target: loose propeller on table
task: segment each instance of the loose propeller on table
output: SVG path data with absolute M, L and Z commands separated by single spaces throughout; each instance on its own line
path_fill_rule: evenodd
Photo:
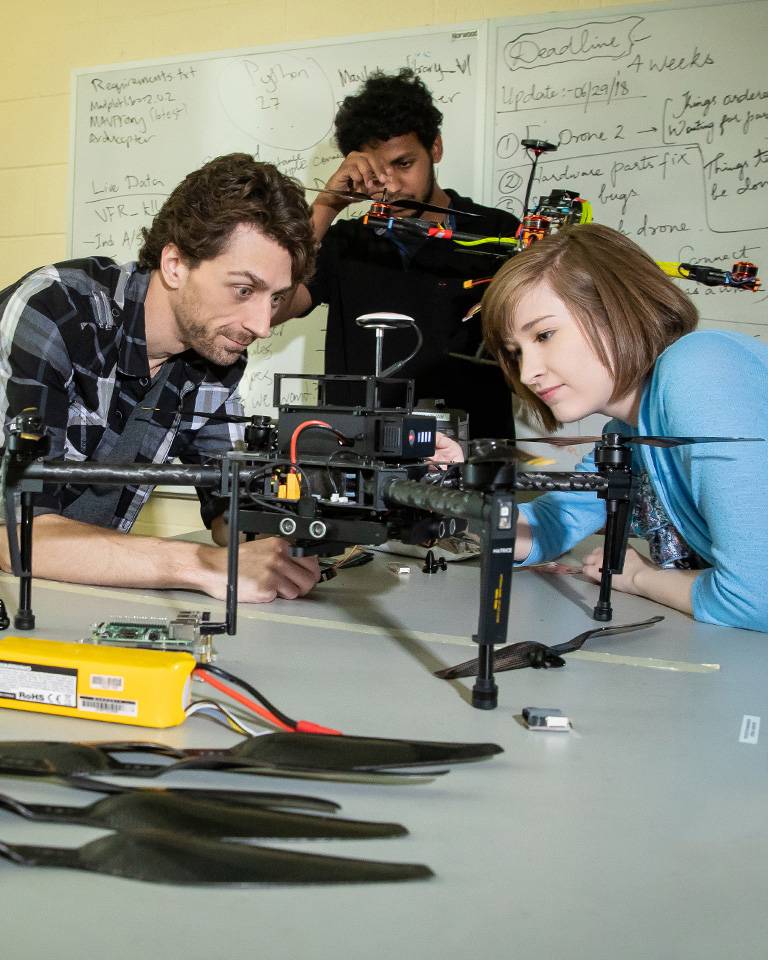
M 56 822 L 115 830 L 154 829 L 192 834 L 197 837 L 228 838 L 364 839 L 403 836 L 408 832 L 400 823 L 368 822 L 276 810 L 267 804 L 261 805 L 248 801 L 227 800 L 163 791 L 129 788 L 85 806 L 28 803 L 0 793 L 0 807 L 32 821 Z
M 170 884 L 237 885 L 260 883 L 281 883 L 386 882 L 428 878 L 434 875 L 426 864 L 392 863 L 325 856 L 194 837 L 189 835 L 148 830 L 112 834 L 74 848 L 64 848 L 0 843 L 0 856 L 20 866 L 56 867 L 81 870 L 138 880 Z
M 115 742 L 84 744 L 53 741 L 8 741 L 0 743 L 0 774 L 14 775 L 71 777 L 115 775 L 154 777 L 173 771 L 196 769 L 214 769 L 259 775 L 352 782 L 393 783 L 426 782 L 445 771 L 412 772 L 401 768 L 423 767 L 482 759 L 503 752 L 498 745 L 491 743 L 455 743 L 294 733 L 271 733 L 241 741 L 230 749 L 177 749 L 163 744 L 139 742 Z M 117 754 L 150 754 L 176 761 L 169 764 L 132 762 L 118 759 Z
M 550 645 L 535 641 L 523 641 L 498 648 L 495 652 L 494 669 L 498 672 L 519 669 L 527 667 L 540 668 L 562 667 L 566 664 L 563 655 L 580 649 L 588 639 L 598 636 L 611 636 L 625 633 L 655 625 L 665 618 L 657 615 L 642 622 L 590 629 L 563 643 Z M 474 675 L 477 671 L 478 659 L 474 658 L 434 672 L 434 675 L 442 679 L 455 679 Z

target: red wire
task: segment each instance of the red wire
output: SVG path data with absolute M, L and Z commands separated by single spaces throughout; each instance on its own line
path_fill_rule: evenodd
M 312 426 L 321 426 L 332 430 L 331 425 L 324 421 L 318 420 L 309 420 L 301 423 L 295 428 L 292 434 L 290 444 L 290 449 L 291 471 L 295 472 L 297 461 L 297 457 L 296 446 L 299 435 L 306 428 Z
M 294 732 L 295 728 L 286 724 L 251 698 L 243 694 L 204 671 L 196 668 L 193 672 L 193 677 L 207 683 L 244 706 L 283 730 Z
M 207 683 L 281 729 L 290 732 L 332 735 L 342 735 L 341 731 L 303 720 L 296 721 L 293 727 L 285 723 L 276 716 L 253 699 L 224 683 L 202 669 L 198 668 L 193 671 L 193 677 Z

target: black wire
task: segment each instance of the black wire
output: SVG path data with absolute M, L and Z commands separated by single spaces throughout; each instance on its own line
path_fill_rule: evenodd
M 334 493 L 338 494 L 338 489 L 331 472 L 331 465 L 333 460 L 341 454 L 351 458 L 350 463 L 354 460 L 355 465 L 365 466 L 365 460 L 352 450 L 347 450 L 341 447 L 331 453 L 326 462 L 326 469 L 330 483 Z
M 460 471 L 459 466 L 455 464 L 450 464 L 445 470 L 441 471 L 441 475 L 437 481 L 429 481 L 439 486 L 445 486 L 446 480 L 460 477 Z
M 296 512 L 293 510 L 279 506 L 277 502 L 273 502 L 265 498 L 252 497 L 253 502 L 265 510 L 293 517 L 296 517 Z
M 251 474 L 248 479 L 248 486 L 254 480 L 258 479 L 274 471 L 275 467 L 286 466 L 292 466 L 291 462 L 287 459 L 283 460 L 279 460 L 275 459 L 264 465 L 263 469 L 258 472 Z
M 391 365 L 380 373 L 380 377 L 385 378 L 390 376 L 401 369 L 415 357 L 420 351 L 423 345 L 423 335 L 418 325 L 414 322 L 410 329 L 414 331 L 417 339 L 415 347 L 407 357 Z
M 326 469 L 329 482 L 332 489 L 333 495 L 334 493 L 337 497 L 339 494 L 338 488 L 332 474 L 331 469 L 331 459 L 330 457 L 326 465 Z
M 302 467 L 301 461 L 297 461 L 296 466 L 299 476 L 300 486 L 303 481 L 306 487 L 307 496 L 312 497 L 313 493 L 311 482 L 306 467 Z
M 254 687 L 246 681 L 220 667 L 210 664 L 199 662 L 195 665 L 200 671 L 210 673 L 238 686 L 250 695 L 260 703 L 283 723 L 295 730 L 297 726 L 297 721 L 293 719 L 273 705 L 269 700 Z

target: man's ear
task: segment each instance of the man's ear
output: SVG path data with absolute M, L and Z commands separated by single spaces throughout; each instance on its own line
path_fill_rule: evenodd
M 183 284 L 189 272 L 189 268 L 185 262 L 180 251 L 174 243 L 169 243 L 164 246 L 160 256 L 160 272 L 166 286 L 172 289 L 179 289 Z
M 443 154 L 443 143 L 441 134 L 438 134 L 434 142 L 430 151 L 431 158 L 433 163 L 437 164 L 441 161 Z

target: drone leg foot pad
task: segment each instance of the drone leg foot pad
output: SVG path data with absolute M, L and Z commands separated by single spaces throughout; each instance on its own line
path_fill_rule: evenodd
M 495 709 L 498 704 L 498 688 L 494 681 L 485 681 L 478 679 L 473 688 L 472 693 L 472 705 L 474 708 L 487 710 Z

